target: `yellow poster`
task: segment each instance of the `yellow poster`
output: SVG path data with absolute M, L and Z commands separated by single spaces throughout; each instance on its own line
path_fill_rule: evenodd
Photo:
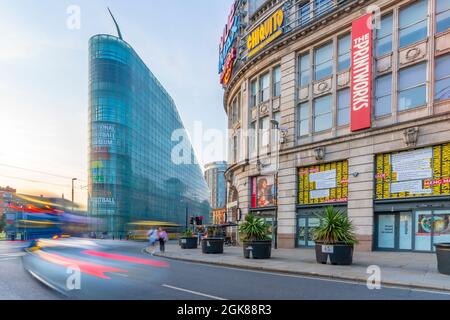
M 313 166 L 299 168 L 298 173 L 299 190 L 298 199 L 299 205 L 321 204 L 334 203 L 343 203 L 347 202 L 348 192 L 348 161 L 339 161 L 341 162 L 336 162 Z
M 376 158 L 375 195 L 377 200 L 428 197 L 450 195 L 450 142 L 448 144 L 414 150 L 389 154 L 379 154 Z

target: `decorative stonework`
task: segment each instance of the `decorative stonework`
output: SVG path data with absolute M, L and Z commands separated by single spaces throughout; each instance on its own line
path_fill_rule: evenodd
M 404 49 L 400 51 L 400 64 L 403 65 L 418 61 L 426 56 L 427 44 L 428 43 L 424 42 L 416 46 Z
M 309 87 L 307 86 L 305 87 L 303 87 L 299 89 L 299 99 L 302 100 L 309 98 Z
M 272 100 L 272 107 L 273 111 L 278 111 L 280 108 L 280 103 L 281 105 L 280 98 L 281 97 L 277 97 Z
M 392 66 L 392 56 L 390 55 L 377 59 L 376 66 L 377 73 L 381 73 L 386 72 L 391 70 Z
M 436 52 L 440 53 L 443 52 L 450 50 L 450 32 L 448 32 L 446 33 L 441 35 L 437 37 L 436 38 Z
M 407 129 L 403 132 L 405 145 L 406 144 L 409 147 L 415 147 L 417 143 L 419 134 L 419 127 L 412 127 L 414 128 L 409 128 Z
M 269 105 L 266 103 L 262 103 L 264 104 L 260 105 L 260 115 L 266 115 L 269 111 Z
M 337 80 L 339 88 L 340 87 L 344 87 L 349 85 L 350 81 L 350 72 L 348 71 L 341 73 L 337 75 Z
M 257 108 L 255 107 L 254 106 L 251 110 L 251 115 L 252 121 L 256 120 L 257 118 Z
M 314 150 L 314 154 L 315 158 L 317 161 L 321 161 L 324 160 L 326 153 L 326 148 L 324 147 L 319 147 L 315 149 Z
M 330 92 L 332 89 L 332 79 L 331 77 L 329 78 L 324 80 L 316 83 L 314 85 L 314 93 L 315 95 L 319 95 Z

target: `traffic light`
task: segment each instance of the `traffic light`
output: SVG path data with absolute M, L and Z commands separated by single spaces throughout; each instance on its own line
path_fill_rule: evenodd
M 190 219 L 190 225 L 194 225 L 194 217 L 191 216 Z
M 197 216 L 196 219 L 196 224 L 198 225 L 202 225 L 203 219 L 203 217 L 201 216 Z

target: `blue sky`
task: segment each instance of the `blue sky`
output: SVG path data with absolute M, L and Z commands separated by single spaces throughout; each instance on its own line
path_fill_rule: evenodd
M 0 0 L 0 32 L 2 36 L 0 55 L 0 136 L 2 140 L 0 151 L 0 186 L 10 185 L 22 192 L 50 195 L 70 195 L 70 177 L 78 177 L 80 181 L 77 186 L 76 197 L 80 202 L 85 202 L 85 192 L 80 188 L 87 184 L 87 109 L 88 40 L 92 35 L 102 33 L 116 34 L 114 25 L 107 11 L 107 5 L 111 8 L 120 26 L 124 39 L 130 43 L 175 100 L 181 116 L 188 130 L 192 130 L 195 121 L 202 121 L 204 129 L 213 128 L 225 131 L 227 122 L 222 103 L 223 91 L 220 86 L 217 72 L 219 40 L 233 0 L 127 0 L 74 0 L 70 1 L 56 0 Z M 66 27 L 67 9 L 72 4 L 81 8 L 81 29 L 72 31 Z M 52 173 L 63 177 L 58 177 L 4 166 L 5 164 Z M 205 158 L 202 163 L 223 159 Z

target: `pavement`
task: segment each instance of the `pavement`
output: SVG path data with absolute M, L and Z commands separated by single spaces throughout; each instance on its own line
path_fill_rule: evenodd
M 0 299 L 27 299 L 40 300 L 44 299 L 93 300 L 256 300 L 264 301 L 285 300 L 415 300 L 450 300 L 450 292 L 393 287 L 383 287 L 379 290 L 370 290 L 365 283 L 307 276 L 289 273 L 271 272 L 175 260 L 150 255 L 144 251 L 148 244 L 142 242 L 80 239 L 40 240 L 39 245 L 28 251 L 21 251 L 26 244 L 19 244 L 0 241 L 0 251 L 3 255 L 0 261 Z M 168 254 L 176 252 L 177 244 L 168 244 Z M 80 272 L 78 282 L 74 272 L 77 268 Z M 228 247 L 224 256 L 230 256 Z
M 201 249 L 182 250 L 177 244 L 169 244 L 165 253 L 156 252 L 155 256 L 178 260 L 210 264 L 221 266 L 301 275 L 355 281 L 366 283 L 370 275 L 368 271 L 368 266 L 379 266 L 381 273 L 381 285 L 430 290 L 436 290 L 450 292 L 450 276 L 440 274 L 437 270 L 437 261 L 435 253 L 391 252 L 355 252 L 352 266 L 345 266 L 323 265 L 316 262 L 314 249 L 279 249 L 273 250 L 271 259 L 264 260 L 244 259 L 242 247 L 224 247 L 224 254 L 202 254 Z M 147 253 L 151 250 L 147 248 Z

